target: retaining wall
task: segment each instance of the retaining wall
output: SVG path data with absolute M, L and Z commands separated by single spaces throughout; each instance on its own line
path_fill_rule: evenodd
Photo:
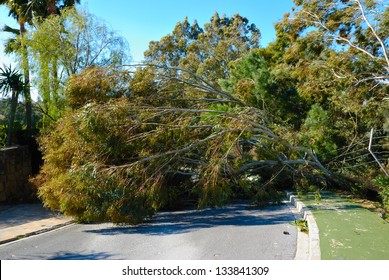
M 0 202 L 6 202 L 20 200 L 30 198 L 32 194 L 32 190 L 29 186 L 28 181 L 29 176 L 32 174 L 31 157 L 28 146 L 15 146 L 17 147 L 12 147 L 0 149 Z

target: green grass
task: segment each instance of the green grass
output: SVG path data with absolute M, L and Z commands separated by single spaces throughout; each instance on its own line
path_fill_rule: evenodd
M 352 259 L 357 260 L 375 260 L 382 259 L 389 260 L 389 224 L 386 222 L 375 213 L 349 200 L 331 192 L 322 192 L 320 200 L 315 199 L 315 193 L 299 196 L 303 203 L 310 208 L 316 220 L 319 229 L 321 253 L 322 259 L 333 260 L 348 260 Z

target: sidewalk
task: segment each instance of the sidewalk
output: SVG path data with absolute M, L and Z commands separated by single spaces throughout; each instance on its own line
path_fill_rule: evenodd
M 321 200 L 315 200 L 314 193 L 298 197 L 307 207 L 312 213 L 316 221 L 319 230 L 321 259 L 328 260 L 389 260 L 389 224 L 382 219 L 377 213 L 370 210 L 353 201 L 332 192 L 321 192 Z
M 49 210 L 44 208 L 40 203 L 35 203 L 33 204 L 0 205 L 0 244 L 6 243 L 12 241 L 25 237 L 51 230 L 72 223 L 72 219 L 61 215 L 54 213 Z

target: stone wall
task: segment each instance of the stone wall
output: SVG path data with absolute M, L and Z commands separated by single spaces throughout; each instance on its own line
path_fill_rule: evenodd
M 32 194 L 31 188 L 30 188 L 28 183 L 28 179 L 32 172 L 31 162 L 31 158 L 28 146 L 19 146 L 15 147 L 12 147 L 0 149 L 0 202 L 6 202 L 20 200 L 30 198 Z

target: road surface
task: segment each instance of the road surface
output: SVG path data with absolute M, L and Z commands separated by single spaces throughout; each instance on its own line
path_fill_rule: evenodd
M 42 259 L 71 259 L 76 260 L 85 259 L 89 260 L 104 259 L 169 260 L 173 259 L 182 260 L 191 260 L 234 259 L 238 260 L 257 259 L 293 259 L 296 253 L 297 239 L 297 228 L 288 223 L 294 221 L 294 217 L 287 206 L 274 206 L 259 210 L 249 208 L 243 203 L 236 203 L 222 208 L 173 212 L 163 212 L 156 215 L 152 222 L 136 226 L 117 226 L 108 223 L 98 224 L 74 224 L 57 230 L 26 238 L 0 246 L 0 259 L 25 259 L 29 260 Z

